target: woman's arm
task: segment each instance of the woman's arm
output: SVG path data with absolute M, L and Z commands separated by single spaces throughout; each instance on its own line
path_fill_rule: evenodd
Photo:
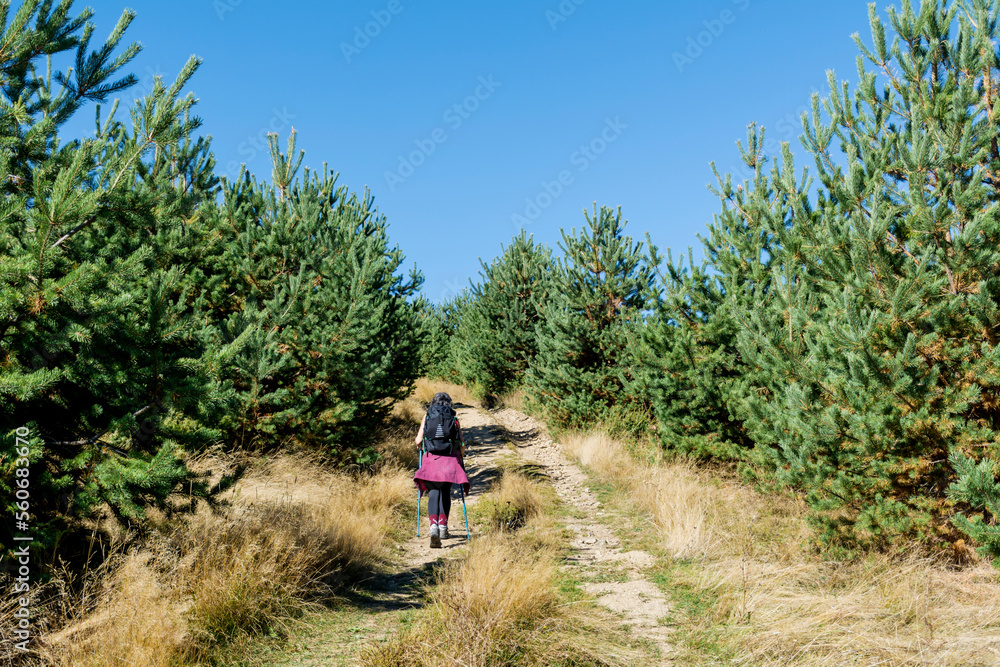
M 456 422 L 457 438 L 459 443 L 458 456 L 460 464 L 464 470 L 464 452 L 465 454 L 464 440 L 462 436 L 461 427 L 457 419 L 456 418 L 455 424 Z
M 418 447 L 422 444 L 424 435 L 424 430 L 426 419 L 426 414 L 421 423 L 419 431 L 415 439 L 415 443 Z

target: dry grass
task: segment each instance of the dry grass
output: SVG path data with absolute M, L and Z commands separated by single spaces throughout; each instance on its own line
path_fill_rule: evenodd
M 465 558 L 449 561 L 425 588 L 428 604 L 413 627 L 385 643 L 369 646 L 362 654 L 362 664 L 368 667 L 419 667 L 451 664 L 475 667 L 518 665 L 634 665 L 639 652 L 625 646 L 617 621 L 589 607 L 566 602 L 557 590 L 558 557 L 564 546 L 562 530 L 553 516 L 554 494 L 550 488 L 518 471 L 519 464 L 508 460 L 502 467 L 502 475 L 477 502 L 474 511 L 487 533 L 473 541 Z
M 826 563 L 801 563 L 793 568 L 778 568 L 768 562 L 750 562 L 748 574 L 738 572 L 733 561 L 716 563 L 708 572 L 715 584 L 730 593 L 718 603 L 720 613 L 728 611 L 732 643 L 737 653 L 736 664 L 796 664 L 838 665 L 853 662 L 875 664 L 987 665 L 1000 663 L 1000 579 L 990 566 L 981 565 L 959 572 L 918 557 L 899 559 L 873 554 L 859 562 L 845 565 Z M 738 601 L 740 588 L 750 587 L 751 595 L 743 608 Z
M 731 481 L 719 483 L 692 462 L 680 459 L 669 462 L 645 462 L 649 457 L 636 457 L 622 441 L 600 432 L 584 434 L 570 434 L 562 439 L 563 447 L 604 482 L 622 490 L 629 499 L 649 515 L 656 529 L 659 546 L 673 558 L 717 558 L 737 552 L 741 557 L 765 553 L 785 562 L 798 557 L 811 534 L 804 523 L 805 507 L 791 499 L 761 496 L 745 486 Z M 749 513 L 739 510 L 749 508 Z
M 372 567 L 385 558 L 386 540 L 397 520 L 397 509 L 411 501 L 412 480 L 396 469 L 365 478 L 352 478 L 313 467 L 308 458 L 297 456 L 276 458 L 251 475 L 240 489 L 243 502 L 224 520 L 205 512 L 179 531 L 174 541 L 182 554 L 193 556 L 187 571 L 197 585 L 189 615 L 197 627 L 212 637 L 230 637 L 243 632 L 258 634 L 273 625 L 276 619 L 292 618 L 309 597 L 323 593 L 328 585 L 338 583 L 345 572 Z
M 734 664 L 770 665 L 787 664 L 971 665 L 1000 663 L 1000 575 L 985 563 L 962 570 L 921 558 L 871 554 L 854 563 L 825 562 L 813 551 L 814 538 L 805 521 L 805 508 L 793 498 L 762 495 L 733 480 L 723 480 L 686 462 L 639 462 L 650 457 L 632 456 L 625 444 L 600 433 L 571 435 L 562 442 L 567 450 L 619 493 L 616 502 L 640 508 L 655 528 L 655 541 L 672 560 L 668 568 L 673 585 L 696 601 L 683 625 L 691 663 L 724 659 Z
M 414 438 L 419 430 L 419 426 L 427 408 L 412 394 L 405 399 L 394 404 L 392 411 L 385 425 L 377 437 L 377 449 L 387 465 L 405 469 L 415 470 L 418 466 L 418 449 L 414 443 Z
M 113 558 L 105 568 L 108 576 L 94 580 L 92 589 L 84 590 L 78 604 L 83 603 L 92 608 L 81 619 L 44 638 L 40 655 L 45 664 L 72 667 L 103 667 L 116 664 L 134 665 L 138 667 L 169 667 L 193 658 L 195 649 L 188 634 L 188 625 L 183 616 L 183 606 L 178 603 L 178 583 L 159 573 L 151 553 L 146 552 Z
M 466 558 L 448 563 L 427 588 L 428 606 L 415 627 L 386 643 L 369 647 L 362 653 L 361 664 L 371 667 L 419 667 L 452 664 L 479 667 L 507 665 L 631 665 L 637 654 L 615 642 L 617 631 L 613 625 L 584 609 L 563 603 L 556 591 L 557 568 L 554 550 L 520 538 L 513 533 L 496 531 L 474 541 Z
M 362 654 L 362 664 L 371 666 L 460 664 L 474 666 L 509 664 L 523 664 L 527 645 L 538 640 L 530 635 L 544 630 L 545 622 L 558 611 L 558 598 L 555 592 L 555 568 L 552 554 L 541 551 L 528 551 L 511 534 L 495 533 L 478 539 L 473 543 L 466 558 L 448 563 L 427 588 L 429 605 L 417 628 L 385 645 L 370 648 Z
M 479 403 L 466 387 L 439 380 L 432 380 L 425 378 L 417 380 L 412 397 L 425 407 L 429 404 L 434 395 L 439 392 L 444 392 L 449 394 L 455 404 L 476 405 Z
M 418 449 L 413 442 L 430 401 L 436 393 L 444 391 L 449 394 L 455 403 L 474 405 L 475 401 L 467 389 L 461 386 L 435 380 L 419 379 L 412 394 L 405 399 L 394 404 L 389 420 L 377 437 L 378 443 L 377 448 L 384 462 L 389 465 L 404 469 L 415 470 L 418 466 Z
M 515 531 L 521 528 L 531 519 L 541 516 L 544 510 L 551 505 L 546 499 L 541 484 L 520 473 L 505 469 L 499 480 L 493 484 L 489 492 L 479 499 L 474 509 L 478 522 L 491 530 Z
M 426 404 L 422 403 L 418 400 L 413 392 L 407 398 L 394 404 L 391 415 L 401 423 L 410 426 L 415 425 L 418 427 L 426 411 Z
M 467 557 L 450 565 L 438 579 L 437 584 L 431 591 L 433 614 L 440 627 L 448 627 L 452 640 L 438 649 L 437 654 L 455 656 L 455 649 L 462 651 L 467 659 L 458 659 L 470 664 L 488 664 L 492 656 L 517 655 L 512 639 L 518 643 L 526 641 L 519 631 L 536 629 L 556 612 L 558 600 L 555 590 L 555 568 L 552 553 L 526 550 L 514 537 L 493 535 L 479 539 Z
M 324 469 L 316 459 L 304 455 L 279 456 L 255 468 L 232 492 L 231 506 L 221 514 L 204 509 L 140 552 L 114 560 L 106 576 L 97 576 L 90 590 L 80 597 L 77 613 L 66 615 L 61 627 L 44 638 L 42 658 L 52 665 L 176 665 L 204 660 L 233 640 L 284 627 L 329 592 L 348 573 L 374 566 L 386 557 L 388 536 L 398 528 L 403 508 L 412 506 L 412 483 L 408 474 L 393 468 L 369 477 L 350 477 Z
M 502 395 L 497 398 L 497 403 L 496 407 L 502 409 L 512 409 L 522 412 L 526 411 L 525 399 L 526 395 L 524 389 L 519 388 Z

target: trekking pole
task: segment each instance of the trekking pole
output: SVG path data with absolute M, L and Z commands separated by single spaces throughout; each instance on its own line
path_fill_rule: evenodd
M 470 535 L 464 491 L 464 485 L 460 484 L 459 486 L 460 490 L 463 507 L 463 515 L 464 517 L 467 535 L 467 542 L 470 541 Z M 463 471 L 465 471 L 464 460 L 464 440 L 461 443 L 461 457 L 460 459 Z
M 464 491 L 464 485 L 459 485 L 460 489 L 463 507 L 463 512 L 467 534 L 467 542 L 470 541 L 470 534 L 468 522 L 467 512 Z
M 419 484 L 418 485 L 417 521 L 417 526 L 416 535 L 418 539 L 420 536 L 420 507 L 422 496 L 422 490 Z M 422 464 L 422 452 L 422 446 L 418 454 L 418 471 Z

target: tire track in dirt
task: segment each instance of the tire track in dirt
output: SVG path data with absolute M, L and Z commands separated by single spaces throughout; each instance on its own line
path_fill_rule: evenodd
M 561 499 L 579 511 L 583 518 L 568 525 L 577 535 L 573 542 L 575 551 L 568 566 L 581 568 L 583 575 L 598 578 L 611 567 L 622 569 L 626 580 L 617 582 L 591 582 L 584 585 L 584 590 L 594 595 L 597 603 L 620 615 L 625 623 L 631 626 L 636 635 L 652 641 L 660 651 L 661 664 L 672 664 L 668 657 L 671 651 L 669 630 L 658 621 L 669 614 L 672 608 L 663 593 L 643 573 L 655 563 L 653 556 L 643 551 L 623 551 L 620 541 L 606 523 L 613 518 L 601 508 L 601 503 L 588 488 L 586 474 L 562 454 L 558 445 L 552 440 L 543 424 L 531 417 L 512 409 L 502 409 L 491 412 L 491 417 L 501 424 L 524 458 L 542 468 Z

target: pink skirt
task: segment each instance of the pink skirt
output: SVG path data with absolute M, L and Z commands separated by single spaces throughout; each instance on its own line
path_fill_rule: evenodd
M 470 484 L 467 475 L 457 454 L 445 455 L 440 455 L 424 452 L 422 460 L 422 464 L 414 476 L 414 482 L 421 491 L 427 491 L 427 487 L 423 483 L 424 481 L 437 482 L 446 482 L 463 485 L 464 492 L 468 495 Z

